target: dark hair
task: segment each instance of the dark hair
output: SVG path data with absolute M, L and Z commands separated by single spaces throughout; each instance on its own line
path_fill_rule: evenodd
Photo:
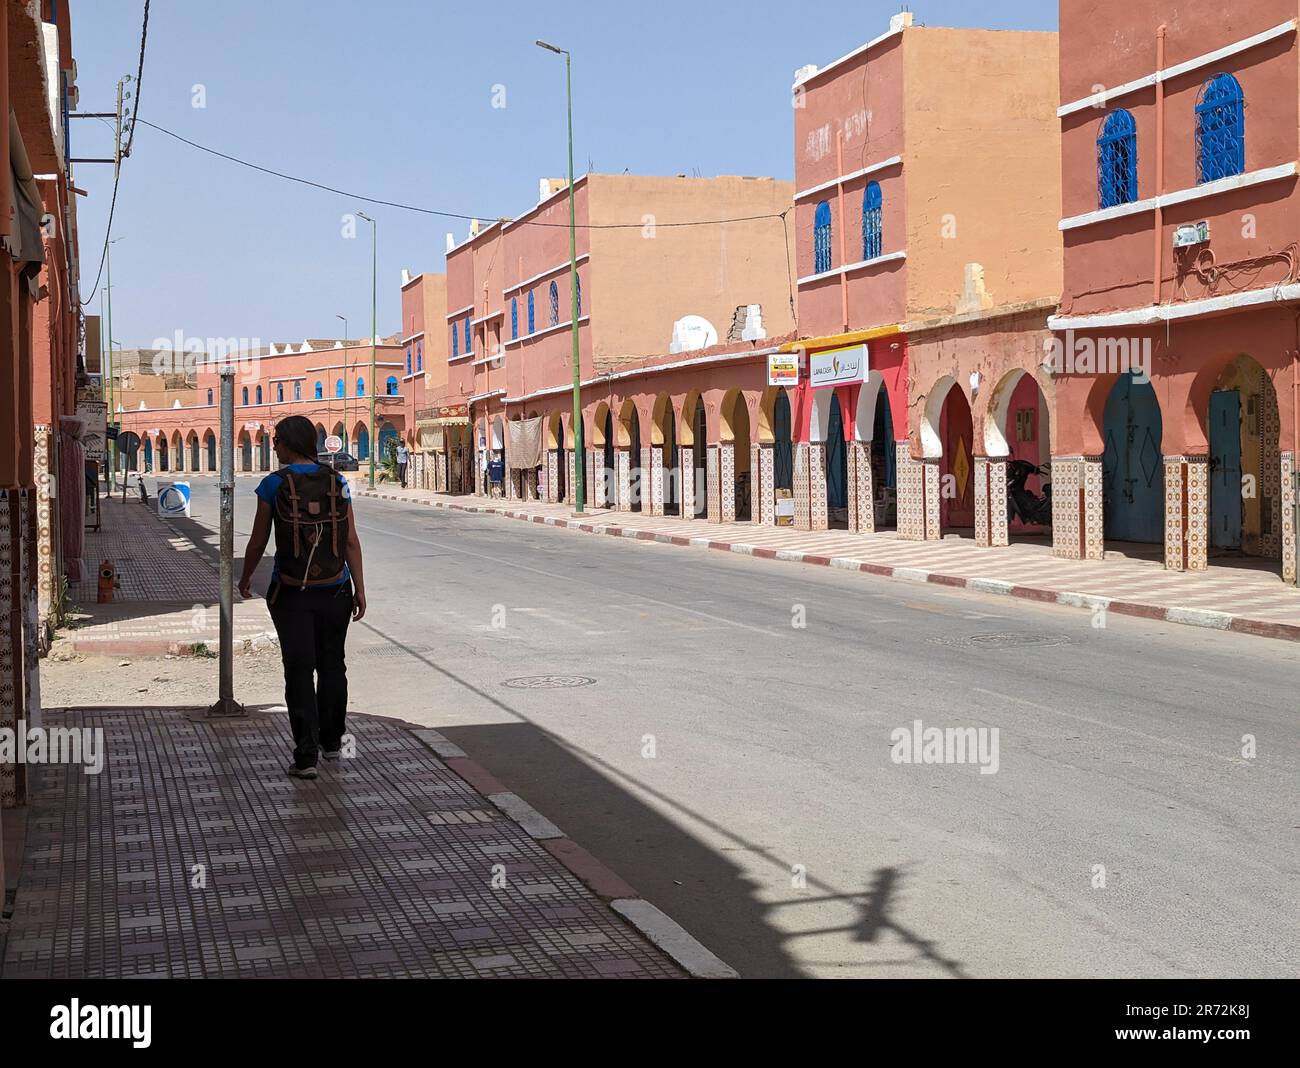
M 310 420 L 303 416 L 295 415 L 284 418 L 276 424 L 274 433 L 278 443 L 293 452 L 309 460 L 315 460 L 317 455 L 317 436 L 315 427 Z

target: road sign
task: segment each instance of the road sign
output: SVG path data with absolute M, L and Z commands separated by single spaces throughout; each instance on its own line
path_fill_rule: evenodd
M 335 454 L 341 451 L 343 446 L 342 439 L 336 435 L 330 435 L 325 440 L 324 445 L 325 451 L 331 454 Z

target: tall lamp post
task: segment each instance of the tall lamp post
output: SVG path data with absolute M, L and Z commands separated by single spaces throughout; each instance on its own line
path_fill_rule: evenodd
M 126 238 L 121 237 L 108 241 L 105 248 L 106 274 L 105 284 L 107 319 L 105 326 L 109 344 L 107 365 L 105 369 L 107 382 L 108 423 L 113 423 L 115 418 L 112 337 L 112 294 L 111 271 L 111 246 Z M 107 489 L 110 494 L 115 489 L 116 443 L 115 438 L 106 441 L 108 468 Z
M 376 419 L 376 355 L 377 333 L 377 275 L 376 242 L 377 226 L 375 220 L 361 212 L 357 212 L 358 217 L 370 223 L 372 232 L 372 310 L 370 396 L 369 447 L 370 455 L 369 478 L 369 487 L 373 489 L 375 485 L 375 465 L 377 452 Z
M 544 49 L 564 56 L 566 67 L 566 96 L 568 131 L 568 194 L 569 210 L 572 365 L 572 397 L 575 458 L 574 465 L 574 490 L 575 512 L 580 515 L 584 512 L 585 496 L 585 437 L 581 412 L 581 381 L 579 343 L 579 315 L 576 249 L 576 228 L 571 76 L 571 56 L 570 51 L 538 39 L 534 44 Z

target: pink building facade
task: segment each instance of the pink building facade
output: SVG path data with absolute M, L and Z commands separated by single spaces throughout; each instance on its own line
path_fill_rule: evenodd
M 1079 520 L 1065 554 L 1100 558 L 1107 544 L 1162 559 L 1171 570 L 1202 570 L 1216 557 L 1239 557 L 1295 580 L 1295 458 L 1300 437 L 1297 420 L 1300 199 L 1297 182 L 1300 124 L 1300 55 L 1297 51 L 1295 0 L 1263 0 L 1235 7 L 1202 0 L 1151 0 L 1138 4 L 1099 0 L 1061 5 L 1061 102 L 1064 280 L 1060 311 L 1051 321 L 1067 365 L 1057 376 L 1058 452 L 1078 473 Z

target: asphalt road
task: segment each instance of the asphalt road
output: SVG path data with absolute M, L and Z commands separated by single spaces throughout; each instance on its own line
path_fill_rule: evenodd
M 361 499 L 356 504 L 368 575 L 369 615 L 349 635 L 349 676 L 358 706 L 438 728 L 746 976 L 1296 976 L 1300 959 L 1296 924 L 1300 649 L 1287 643 L 1112 616 L 1099 628 L 1086 612 L 801 565 L 562 531 L 517 521 Z M 997 773 L 971 763 L 899 763 L 891 759 L 891 732 L 922 727 L 998 729 Z M 195 524 L 216 529 L 215 482 L 195 478 Z M 240 549 L 251 522 L 253 481 L 238 480 Z M 566 676 L 579 686 L 542 689 L 537 676 Z M 1254 738 L 1255 756 L 1243 757 L 1244 736 Z

